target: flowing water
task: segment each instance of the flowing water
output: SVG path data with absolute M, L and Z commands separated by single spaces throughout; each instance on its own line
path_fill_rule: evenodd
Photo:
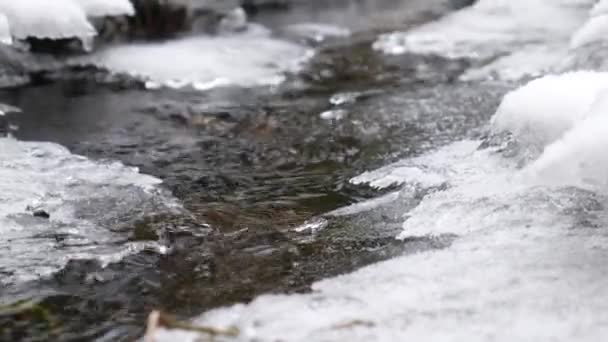
M 543 78 L 521 87 L 530 78 L 549 72 L 603 67 L 601 37 L 591 24 L 604 13 L 590 1 L 483 1 L 440 18 L 449 9 L 440 1 L 346 1 L 311 5 L 305 2 L 286 11 L 262 10 L 246 32 L 216 37 L 196 37 L 164 42 L 109 47 L 85 59 L 72 60 L 69 71 L 38 73 L 30 86 L 0 91 L 0 101 L 20 107 L 24 112 L 9 115 L 15 138 L 2 138 L 0 220 L 4 228 L 0 243 L 0 337 L 9 340 L 131 340 L 142 336 L 147 314 L 156 308 L 203 326 L 237 329 L 236 341 L 318 340 L 393 341 L 409 339 L 494 341 L 531 340 L 540 341 L 601 340 L 607 331 L 603 259 L 606 255 L 606 176 L 604 99 L 608 76 L 592 71 Z M 197 340 L 201 333 L 159 329 L 157 340 Z M 130 76 L 111 76 L 105 71 L 81 66 L 89 62 Z M 559 19 L 545 22 L 537 20 L 540 13 Z

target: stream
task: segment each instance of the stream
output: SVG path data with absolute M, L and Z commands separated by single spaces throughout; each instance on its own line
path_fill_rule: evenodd
M 89 56 L 76 57 L 69 68 L 37 73 L 27 85 L 0 90 L 0 102 L 19 107 L 23 112 L 9 116 L 13 138 L 1 138 L 0 222 L 4 230 L 0 242 L 0 341 L 133 341 L 143 336 L 150 311 L 157 310 L 204 325 L 239 328 L 238 341 L 295 341 L 314 340 L 395 341 L 404 339 L 503 341 L 492 332 L 516 325 L 514 340 L 524 340 L 523 330 L 542 340 L 552 340 L 548 328 L 563 319 L 556 340 L 585 335 L 591 341 L 605 330 L 605 309 L 590 299 L 605 296 L 607 291 L 586 284 L 605 284 L 600 261 L 606 253 L 604 196 L 594 172 L 571 182 L 569 170 L 554 184 L 529 186 L 514 175 L 542 152 L 541 133 L 526 135 L 542 118 L 520 127 L 509 118 L 538 95 L 525 93 L 506 105 L 503 96 L 550 69 L 571 70 L 590 65 L 588 50 L 568 51 L 565 41 L 587 18 L 589 9 L 580 4 L 549 9 L 562 19 L 560 25 L 529 23 L 530 12 L 513 27 L 501 8 L 488 11 L 498 25 L 471 36 L 465 23 L 484 23 L 483 0 L 472 10 L 460 1 L 347 1 L 303 3 L 287 8 L 263 8 L 251 14 L 248 30 L 232 35 L 185 37 L 158 43 L 111 45 Z M 547 178 L 569 168 L 558 157 L 531 166 Z M 160 330 L 159 341 L 195 341 L 199 336 L 192 331 Z M 585 154 L 581 164 L 608 165 Z M 514 142 L 496 133 L 504 127 L 515 135 Z M 578 311 L 590 318 L 580 323 L 571 317 Z M 531 316 L 542 322 L 530 327 L 524 319 Z M 509 312 L 519 312 L 515 322 L 506 317 Z M 504 108 L 504 121 L 498 117 L 497 108 Z M 528 303 L 538 293 L 550 294 Z M 569 296 L 579 286 L 582 294 Z M 144 83 L 136 76 L 149 75 Z

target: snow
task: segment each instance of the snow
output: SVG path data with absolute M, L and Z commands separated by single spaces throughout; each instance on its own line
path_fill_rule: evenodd
M 573 50 L 593 42 L 604 40 L 608 31 L 607 17 L 602 14 L 607 3 L 598 2 L 593 8 L 594 1 L 517 0 L 513 1 L 481 0 L 475 4 L 440 19 L 405 32 L 396 32 L 383 35 L 373 44 L 375 48 L 387 54 L 415 53 L 440 55 L 449 58 L 470 58 L 478 61 L 460 79 L 464 81 L 493 79 L 514 80 L 530 77 L 535 77 L 554 70 L 566 70 L 562 66 Z
M 300 295 L 268 295 L 259 297 L 251 303 L 213 310 L 198 318 L 194 323 L 217 327 L 238 327 L 241 333 L 235 341 L 307 341 L 312 340 L 335 341 L 402 341 L 409 340 L 442 341 L 569 341 L 573 340 L 600 341 L 607 332 L 608 311 L 604 303 L 608 296 L 608 281 L 604 275 L 604 261 L 608 254 L 608 240 L 601 230 L 580 226 L 577 215 L 592 210 L 594 197 L 584 192 L 542 189 L 528 186 L 524 180 L 517 177 L 517 169 L 491 151 L 473 149 L 479 142 L 472 141 L 448 148 L 463 154 L 468 147 L 468 157 L 461 158 L 448 180 L 452 187 L 425 197 L 420 205 L 406 215 L 402 237 L 425 235 L 458 234 L 459 238 L 449 248 L 401 257 L 366 267 L 356 272 L 313 284 L 313 293 Z M 193 341 L 197 335 L 185 332 L 163 330 L 157 336 L 159 341 Z M 440 162 L 442 151 L 436 156 L 428 155 L 427 159 Z
M 418 27 L 406 32 L 398 32 L 384 35 L 374 44 L 375 48 L 389 54 L 399 54 L 407 52 L 440 54 L 451 58 L 467 57 L 480 58 L 495 56 L 506 51 L 517 50 L 518 46 L 564 40 L 576 29 L 587 16 L 587 10 L 584 8 L 561 5 L 552 0 L 523 0 L 513 1 L 481 0 L 472 6 L 456 12 L 438 20 Z M 552 20 L 537 20 L 546 16 Z
M 310 56 L 309 50 L 296 44 L 274 38 L 264 29 L 252 27 L 246 32 L 216 36 L 204 36 L 194 37 L 162 43 L 134 44 L 112 47 L 96 54 L 89 59 L 84 60 L 83 63 L 92 63 L 115 72 L 127 73 L 139 76 L 151 81 L 150 84 L 178 87 L 190 85 L 198 89 L 205 89 L 229 84 L 241 86 L 272 85 L 283 81 L 285 72 L 297 70 L 301 62 Z
M 603 228 L 608 224 L 608 210 L 603 205 L 608 199 L 608 159 L 605 152 L 608 146 L 608 74 L 589 71 L 548 76 L 533 81 L 506 95 L 490 123 L 497 140 L 487 144 L 479 140 L 462 140 L 416 158 L 409 158 L 353 179 L 353 183 L 365 183 L 379 187 L 402 183 L 404 193 L 411 185 L 431 190 L 414 209 L 403 212 L 403 230 L 400 237 L 458 235 L 450 247 L 401 257 L 368 266 L 356 272 L 315 283 L 310 294 L 260 296 L 250 303 L 212 310 L 197 318 L 194 323 L 218 328 L 237 327 L 241 333 L 233 341 L 311 341 L 400 341 L 413 340 L 436 341 L 602 341 L 608 332 L 608 280 L 605 276 L 605 261 L 608 256 L 608 236 Z M 393 192 L 383 197 L 359 204 L 336 214 L 361 213 L 394 200 L 400 194 Z M 162 330 L 156 335 L 158 341 L 194 341 L 198 336 L 191 332 Z M 522 150 L 537 150 L 536 154 L 521 164 L 518 154 L 509 153 L 514 141 Z
M 72 0 L 55 0 L 51 1 L 41 0 L 0 0 L 0 13 L 4 14 L 7 18 L 11 29 L 12 37 L 19 39 L 24 39 L 28 37 L 46 38 L 55 39 L 74 37 L 90 37 L 95 35 L 96 31 L 87 20 L 85 13 L 79 5 Z
M 520 88 L 506 95 L 492 120 L 494 131 L 508 131 L 514 134 L 517 139 L 521 140 L 527 149 L 541 151 L 549 144 L 558 139 L 587 115 L 589 108 L 597 98 L 602 89 L 608 88 L 608 73 L 587 72 L 583 71 L 568 73 L 560 75 L 550 75 L 532 81 Z
M 573 36 L 570 43 L 571 48 L 574 49 L 581 47 L 588 44 L 608 39 L 606 35 L 608 32 L 608 14 L 596 16 L 590 18 Z
M 351 33 L 350 29 L 334 25 L 310 22 L 308 23 L 301 23 L 289 25 L 284 30 L 291 35 L 302 38 L 309 39 L 315 42 L 322 42 L 330 38 L 339 38 L 348 37 Z
M 115 16 L 120 16 L 124 15 L 131 16 L 135 14 L 134 8 L 130 0 L 73 0 L 81 6 L 87 16 L 92 17 Z
M 67 261 L 73 259 L 97 259 L 103 264 L 121 259 L 125 255 L 133 253 L 145 248 L 158 248 L 157 241 L 141 242 L 129 242 L 126 235 L 116 228 L 118 218 L 123 225 L 146 214 L 179 210 L 177 202 L 158 187 L 161 181 L 153 177 L 140 174 L 135 168 L 127 167 L 117 162 L 95 162 L 71 153 L 63 147 L 54 143 L 23 142 L 7 138 L 0 138 L 0 179 L 0 224 L 0 260 L 0 285 L 21 282 L 49 275 L 64 266 Z M 50 214 L 50 219 L 33 217 L 32 212 L 38 208 Z
M 9 23 L 7 18 L 4 14 L 0 13 L 0 43 L 8 45 L 12 44 L 12 37 L 11 35 Z
M 599 0 L 594 6 L 591 11 L 591 16 L 596 16 L 608 14 L 608 1 L 604 0 Z

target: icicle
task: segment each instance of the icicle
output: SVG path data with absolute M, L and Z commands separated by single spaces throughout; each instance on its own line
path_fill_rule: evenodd
M 57 39 L 75 37 L 87 37 L 94 36 L 96 32 L 92 25 L 88 22 L 84 10 L 76 3 L 72 0 L 0 0 L 0 13 L 3 13 L 6 17 L 10 26 L 12 37 L 19 39 L 24 39 L 30 37 Z
M 123 15 L 132 16 L 136 13 L 130 0 L 72 0 L 78 3 L 83 9 L 87 16 L 92 17 L 115 16 L 121 16 Z
M 10 31 L 10 28 L 7 17 L 4 14 L 0 13 L 0 43 L 8 45 L 12 44 L 12 39 Z

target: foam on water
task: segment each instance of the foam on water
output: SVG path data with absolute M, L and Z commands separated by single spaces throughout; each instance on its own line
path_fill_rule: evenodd
M 304 47 L 272 37 L 268 31 L 260 27 L 251 26 L 247 32 L 222 35 L 216 37 L 208 36 L 193 37 L 164 43 L 142 44 L 132 44 L 110 48 L 95 55 L 88 61 L 113 71 L 133 74 L 150 80 L 152 84 L 160 84 L 179 87 L 189 85 L 201 89 L 230 84 L 241 86 L 272 85 L 281 82 L 284 78 L 284 72 L 295 71 L 303 60 L 310 56 L 310 51 Z
M 118 260 L 124 256 L 147 247 L 154 247 L 156 242 L 128 242 L 128 233 L 120 232 L 121 226 L 145 215 L 160 212 L 172 212 L 179 209 L 177 202 L 159 188 L 160 179 L 140 174 L 136 169 L 127 167 L 117 162 L 94 162 L 83 157 L 72 154 L 60 145 L 50 143 L 22 142 L 7 138 L 0 138 L 0 179 L 0 268 L 0 284 L 14 283 L 37 278 L 55 272 L 71 259 L 93 258 L 105 263 Z M 51 215 L 49 219 L 40 218 L 33 215 L 34 210 L 43 210 Z
M 354 182 L 383 186 L 396 183 L 405 185 L 402 191 L 409 191 L 408 185 L 427 187 L 430 191 L 413 210 L 403 213 L 403 231 L 400 237 L 455 234 L 459 237 L 448 248 L 401 257 L 366 267 L 354 273 L 315 283 L 310 294 L 261 296 L 249 304 L 213 310 L 196 319 L 196 323 L 218 327 L 238 327 L 241 334 L 233 340 L 288 341 L 400 341 L 413 340 L 436 341 L 601 341 L 608 332 L 608 280 L 605 276 L 605 259 L 608 255 L 608 189 L 605 184 L 608 161 L 604 153 L 608 145 L 608 93 L 603 90 L 607 74 L 586 72 L 542 78 L 506 95 L 491 124 L 495 135 L 485 141 L 467 140 L 454 143 L 420 157 L 405 160 L 355 178 Z M 194 341 L 196 334 L 180 331 L 160 330 L 159 341 Z M 359 205 L 359 211 L 373 208 L 398 196 L 393 193 L 364 205 Z M 537 152 L 522 164 L 520 154 L 532 143 Z M 562 92 L 568 83 L 572 94 Z
M 73 0 L 55 0 L 51 1 L 43 0 L 0 0 L 0 13 L 5 15 L 8 19 L 12 36 L 18 39 L 23 39 L 31 37 L 57 39 L 64 38 L 77 37 L 84 38 L 94 36 L 96 32 L 92 25 L 87 21 L 86 15 L 81 6 Z

